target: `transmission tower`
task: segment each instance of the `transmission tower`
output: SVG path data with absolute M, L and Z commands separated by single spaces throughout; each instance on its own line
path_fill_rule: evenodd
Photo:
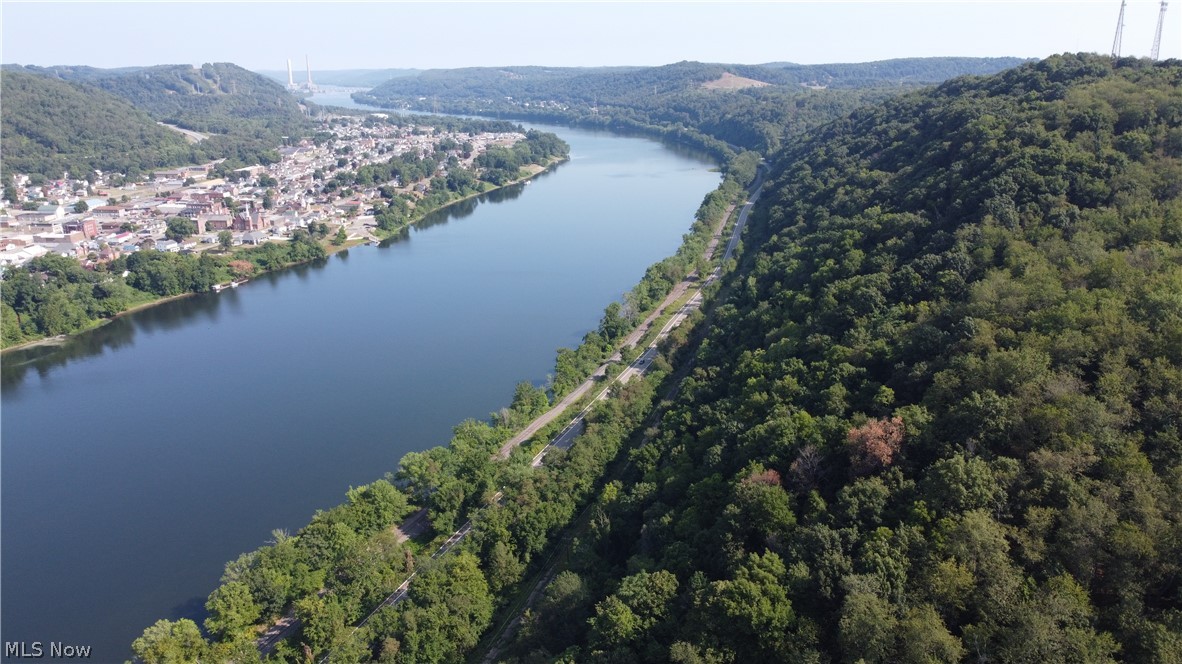
M 1112 50 L 1112 57 L 1116 58 L 1120 57 L 1120 53 L 1121 49 L 1123 32 L 1126 3 L 1126 0 L 1122 0 Z
M 1156 61 L 1159 56 L 1162 33 L 1167 4 L 1166 0 L 1162 0 L 1159 15 L 1155 36 L 1150 56 L 1151 59 Z

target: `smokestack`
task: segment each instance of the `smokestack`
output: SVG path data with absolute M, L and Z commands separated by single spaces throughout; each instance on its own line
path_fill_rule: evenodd
M 307 55 L 304 57 L 306 58 L 307 80 L 307 84 L 310 89 L 313 85 L 309 59 Z
M 287 67 L 289 78 L 288 84 L 289 88 L 294 87 L 293 72 L 292 67 L 292 63 L 291 59 L 287 59 Z

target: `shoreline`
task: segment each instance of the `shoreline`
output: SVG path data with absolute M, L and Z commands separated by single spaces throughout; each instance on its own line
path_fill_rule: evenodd
M 433 213 L 441 211 L 461 202 L 511 186 L 523 183 L 533 179 L 570 159 L 569 155 L 552 161 L 536 172 L 484 191 L 467 195 L 449 202 L 408 223 L 384 237 L 375 234 L 372 229 L 367 232 L 367 236 L 352 242 L 347 241 L 338 247 L 330 244 L 324 247 L 328 256 L 371 241 L 382 242 L 409 228 Z M 190 292 L 164 297 L 136 305 L 100 321 L 95 325 L 71 333 L 27 341 L 19 344 L 0 349 L 0 357 L 13 351 L 41 346 L 61 346 L 78 336 L 99 328 L 118 318 L 149 308 L 200 294 L 195 292 Z M 312 261 L 301 261 L 252 275 L 252 279 L 261 275 L 274 273 Z
M 453 200 L 435 209 L 425 213 L 420 217 L 407 223 L 383 237 L 370 230 L 369 234 L 374 240 L 381 242 L 386 240 L 418 223 L 430 215 L 444 210 L 461 202 L 515 185 L 527 182 L 547 172 L 570 159 L 569 154 L 567 156 L 553 161 L 543 166 L 539 164 L 533 165 L 541 166 L 541 170 L 484 191 L 472 193 Z

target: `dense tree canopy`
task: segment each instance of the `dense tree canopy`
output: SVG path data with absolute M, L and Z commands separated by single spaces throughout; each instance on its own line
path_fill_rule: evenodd
M 1176 297 L 1182 283 L 1182 64 L 1068 55 L 1055 57 L 986 78 L 966 78 L 860 110 L 782 153 L 746 241 L 756 248 L 729 282 L 730 293 L 655 441 L 634 457 L 636 473 L 612 492 L 605 519 L 570 568 L 591 586 L 592 617 L 582 633 L 557 640 L 527 629 L 516 646 L 521 662 L 563 654 L 566 661 L 1115 661 L 1176 661 L 1182 654 L 1182 547 L 1182 311 Z M 638 575 L 674 574 L 678 585 L 662 621 L 643 621 L 628 600 Z
M 163 621 L 146 630 L 135 651 L 181 657 L 235 647 L 234 635 L 252 615 L 265 624 L 290 611 L 301 631 L 272 655 L 277 660 L 456 662 L 467 659 L 501 607 L 534 571 L 546 570 L 559 533 L 580 517 L 579 528 L 500 661 L 717 662 L 1177 661 L 1182 655 L 1182 304 L 1182 64 L 1061 55 L 989 77 L 955 79 L 934 89 L 897 95 L 820 128 L 777 154 L 739 266 L 729 268 L 693 359 L 676 356 L 689 334 L 678 330 L 648 377 L 630 382 L 593 410 L 577 443 L 533 469 L 526 448 L 503 463 L 495 455 L 517 425 L 545 407 L 546 395 L 533 385 L 518 385 L 508 412 L 457 426 L 449 446 L 406 455 L 391 478 L 348 492 L 348 503 L 318 514 L 300 531 L 232 561 L 208 604 L 214 644 L 192 640 L 196 625 Z M 555 392 L 610 350 L 636 314 L 687 271 L 715 225 L 755 172 L 758 154 L 734 155 L 721 188 L 706 197 L 681 253 L 654 266 L 625 302 L 610 308 L 579 349 L 559 352 Z M 415 508 L 425 508 L 436 543 L 468 519 L 472 529 L 459 551 L 433 560 L 398 542 L 391 526 Z M 363 628 L 354 626 L 418 568 L 405 601 L 375 610 Z M 676 377 L 680 388 L 657 424 L 649 415 Z M 37 293 L 21 285 L 4 305 L 25 306 Z M 686 377 L 669 376 L 677 360 Z
M 4 110 L 0 132 L 3 169 L 6 173 L 34 173 L 57 179 L 66 171 L 79 180 L 96 170 L 129 173 L 196 162 L 204 155 L 189 145 L 179 133 L 158 125 L 149 115 L 126 101 L 93 86 L 72 83 L 27 73 L 23 70 L 6 67 L 0 70 L 4 95 Z
M 195 163 L 226 157 L 230 166 L 277 161 L 276 148 L 283 138 L 308 135 L 312 127 L 294 98 L 276 82 L 229 63 L 208 63 L 196 68 L 185 64 L 101 70 L 89 67 L 4 67 L 5 108 L 4 119 L 4 169 L 59 177 L 67 168 L 78 178 L 95 168 L 126 173 L 141 173 L 155 167 Z M 204 140 L 190 145 L 179 133 L 155 124 L 159 121 L 211 135 Z

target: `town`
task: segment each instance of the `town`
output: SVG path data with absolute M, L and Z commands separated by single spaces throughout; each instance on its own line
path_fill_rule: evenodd
M 372 206 L 384 196 L 400 195 L 413 203 L 430 192 L 432 177 L 446 176 L 448 168 L 473 168 L 475 159 L 493 146 L 510 147 L 525 138 L 524 133 L 449 131 L 374 113 L 364 116 L 326 115 L 315 136 L 278 148 L 279 160 L 269 165 L 258 164 L 228 171 L 221 160 L 178 168 L 154 171 L 145 181 L 127 182 L 123 174 L 96 171 L 86 174 L 64 173 L 60 181 L 13 173 L 8 209 L 0 215 L 0 267 L 19 266 L 37 257 L 52 254 L 76 258 L 88 268 L 131 252 L 147 250 L 187 253 L 289 240 L 294 230 L 316 223 L 328 224 L 351 241 L 375 240 Z M 433 175 L 414 182 L 391 181 L 371 184 L 362 189 L 335 186 L 334 176 L 398 157 L 425 157 L 442 152 L 446 154 Z

